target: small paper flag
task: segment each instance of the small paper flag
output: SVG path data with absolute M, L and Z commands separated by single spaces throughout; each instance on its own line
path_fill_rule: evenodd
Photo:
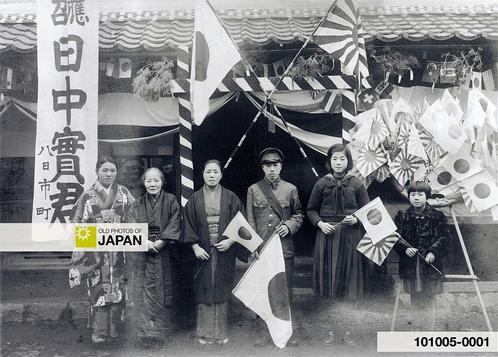
M 397 227 L 379 197 L 376 198 L 355 212 L 354 214 L 361 222 L 367 233 L 374 244 L 396 231 Z
M 394 232 L 378 242 L 375 245 L 367 234 L 361 239 L 356 248 L 360 252 L 376 264 L 380 266 L 384 261 L 392 249 L 394 245 L 399 239 L 399 233 Z
M 374 150 L 369 149 L 366 144 L 360 151 L 357 159 L 356 166 L 359 172 L 365 177 L 387 162 L 386 154 L 381 147 L 378 147 Z

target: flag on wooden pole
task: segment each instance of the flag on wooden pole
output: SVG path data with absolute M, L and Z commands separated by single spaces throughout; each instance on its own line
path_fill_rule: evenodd
M 193 48 L 190 89 L 193 115 L 193 120 L 195 124 L 200 125 L 209 112 L 209 98 L 219 85 L 227 74 L 241 59 L 240 53 L 220 22 L 213 10 L 209 5 L 206 0 L 197 0 L 196 4 L 195 13 Z
M 291 315 L 285 271 L 285 266 L 280 237 L 275 233 L 267 242 L 260 254 L 258 259 L 251 265 L 232 292 L 243 304 L 253 311 L 265 321 L 273 341 L 276 346 L 281 348 L 285 347 L 293 332 L 292 328 Z

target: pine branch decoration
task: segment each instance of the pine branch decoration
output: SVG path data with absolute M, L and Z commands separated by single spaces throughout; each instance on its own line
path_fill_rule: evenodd
M 161 61 L 154 62 L 147 64 L 138 71 L 132 83 L 133 93 L 139 96 L 149 102 L 155 102 L 159 100 L 159 98 L 169 96 L 171 95 L 171 87 L 170 82 L 173 78 L 172 70 L 174 66 L 174 59 L 164 57 Z

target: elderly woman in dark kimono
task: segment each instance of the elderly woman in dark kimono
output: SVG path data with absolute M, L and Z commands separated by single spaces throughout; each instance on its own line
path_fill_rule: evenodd
M 194 283 L 197 305 L 197 335 L 201 344 L 217 342 L 223 344 L 228 342 L 228 304 L 234 281 L 235 260 L 239 250 L 242 254 L 241 246 L 232 245 L 233 241 L 222 238 L 222 234 L 238 211 L 245 213 L 243 204 L 236 195 L 219 184 L 222 176 L 220 163 L 216 160 L 209 160 L 204 165 L 203 172 L 204 184 L 203 188 L 195 192 L 187 203 L 184 214 L 184 242 L 192 244 L 192 248 L 199 263 L 194 278 Z
M 90 304 L 90 320 L 92 327 L 92 342 L 97 343 L 105 342 L 107 337 L 118 337 L 119 327 L 122 321 L 126 297 L 125 252 L 92 252 L 74 251 L 72 258 L 69 275 L 71 287 L 79 285 L 83 277 L 87 278 L 88 293 Z M 81 223 L 118 223 L 129 222 L 130 210 L 134 199 L 128 190 L 115 182 L 117 171 L 117 165 L 113 158 L 104 155 L 97 161 L 96 170 L 98 181 L 82 194 L 74 208 L 72 222 Z
M 180 208 L 175 196 L 163 190 L 164 178 L 163 174 L 158 168 L 148 168 L 143 176 L 142 180 L 147 192 L 133 203 L 134 221 L 141 223 L 148 223 L 149 229 L 148 252 L 133 253 L 133 296 L 136 322 L 137 334 L 145 343 L 161 342 L 171 330 L 171 310 L 173 286 L 173 272 L 169 246 L 179 240 L 181 231 Z

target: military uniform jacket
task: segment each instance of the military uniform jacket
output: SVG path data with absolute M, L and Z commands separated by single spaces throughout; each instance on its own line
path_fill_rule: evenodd
M 268 186 L 276 197 L 280 205 L 283 216 L 281 220 L 277 212 L 268 201 L 265 195 L 256 182 L 248 188 L 246 208 L 248 221 L 264 241 L 268 240 L 273 233 L 275 229 L 281 221 L 289 228 L 290 234 L 285 237 L 281 238 L 284 257 L 287 258 L 293 257 L 295 253 L 293 239 L 293 235 L 298 231 L 302 224 L 304 216 L 297 189 L 295 186 L 281 179 L 271 182 L 265 178 L 260 183 Z

